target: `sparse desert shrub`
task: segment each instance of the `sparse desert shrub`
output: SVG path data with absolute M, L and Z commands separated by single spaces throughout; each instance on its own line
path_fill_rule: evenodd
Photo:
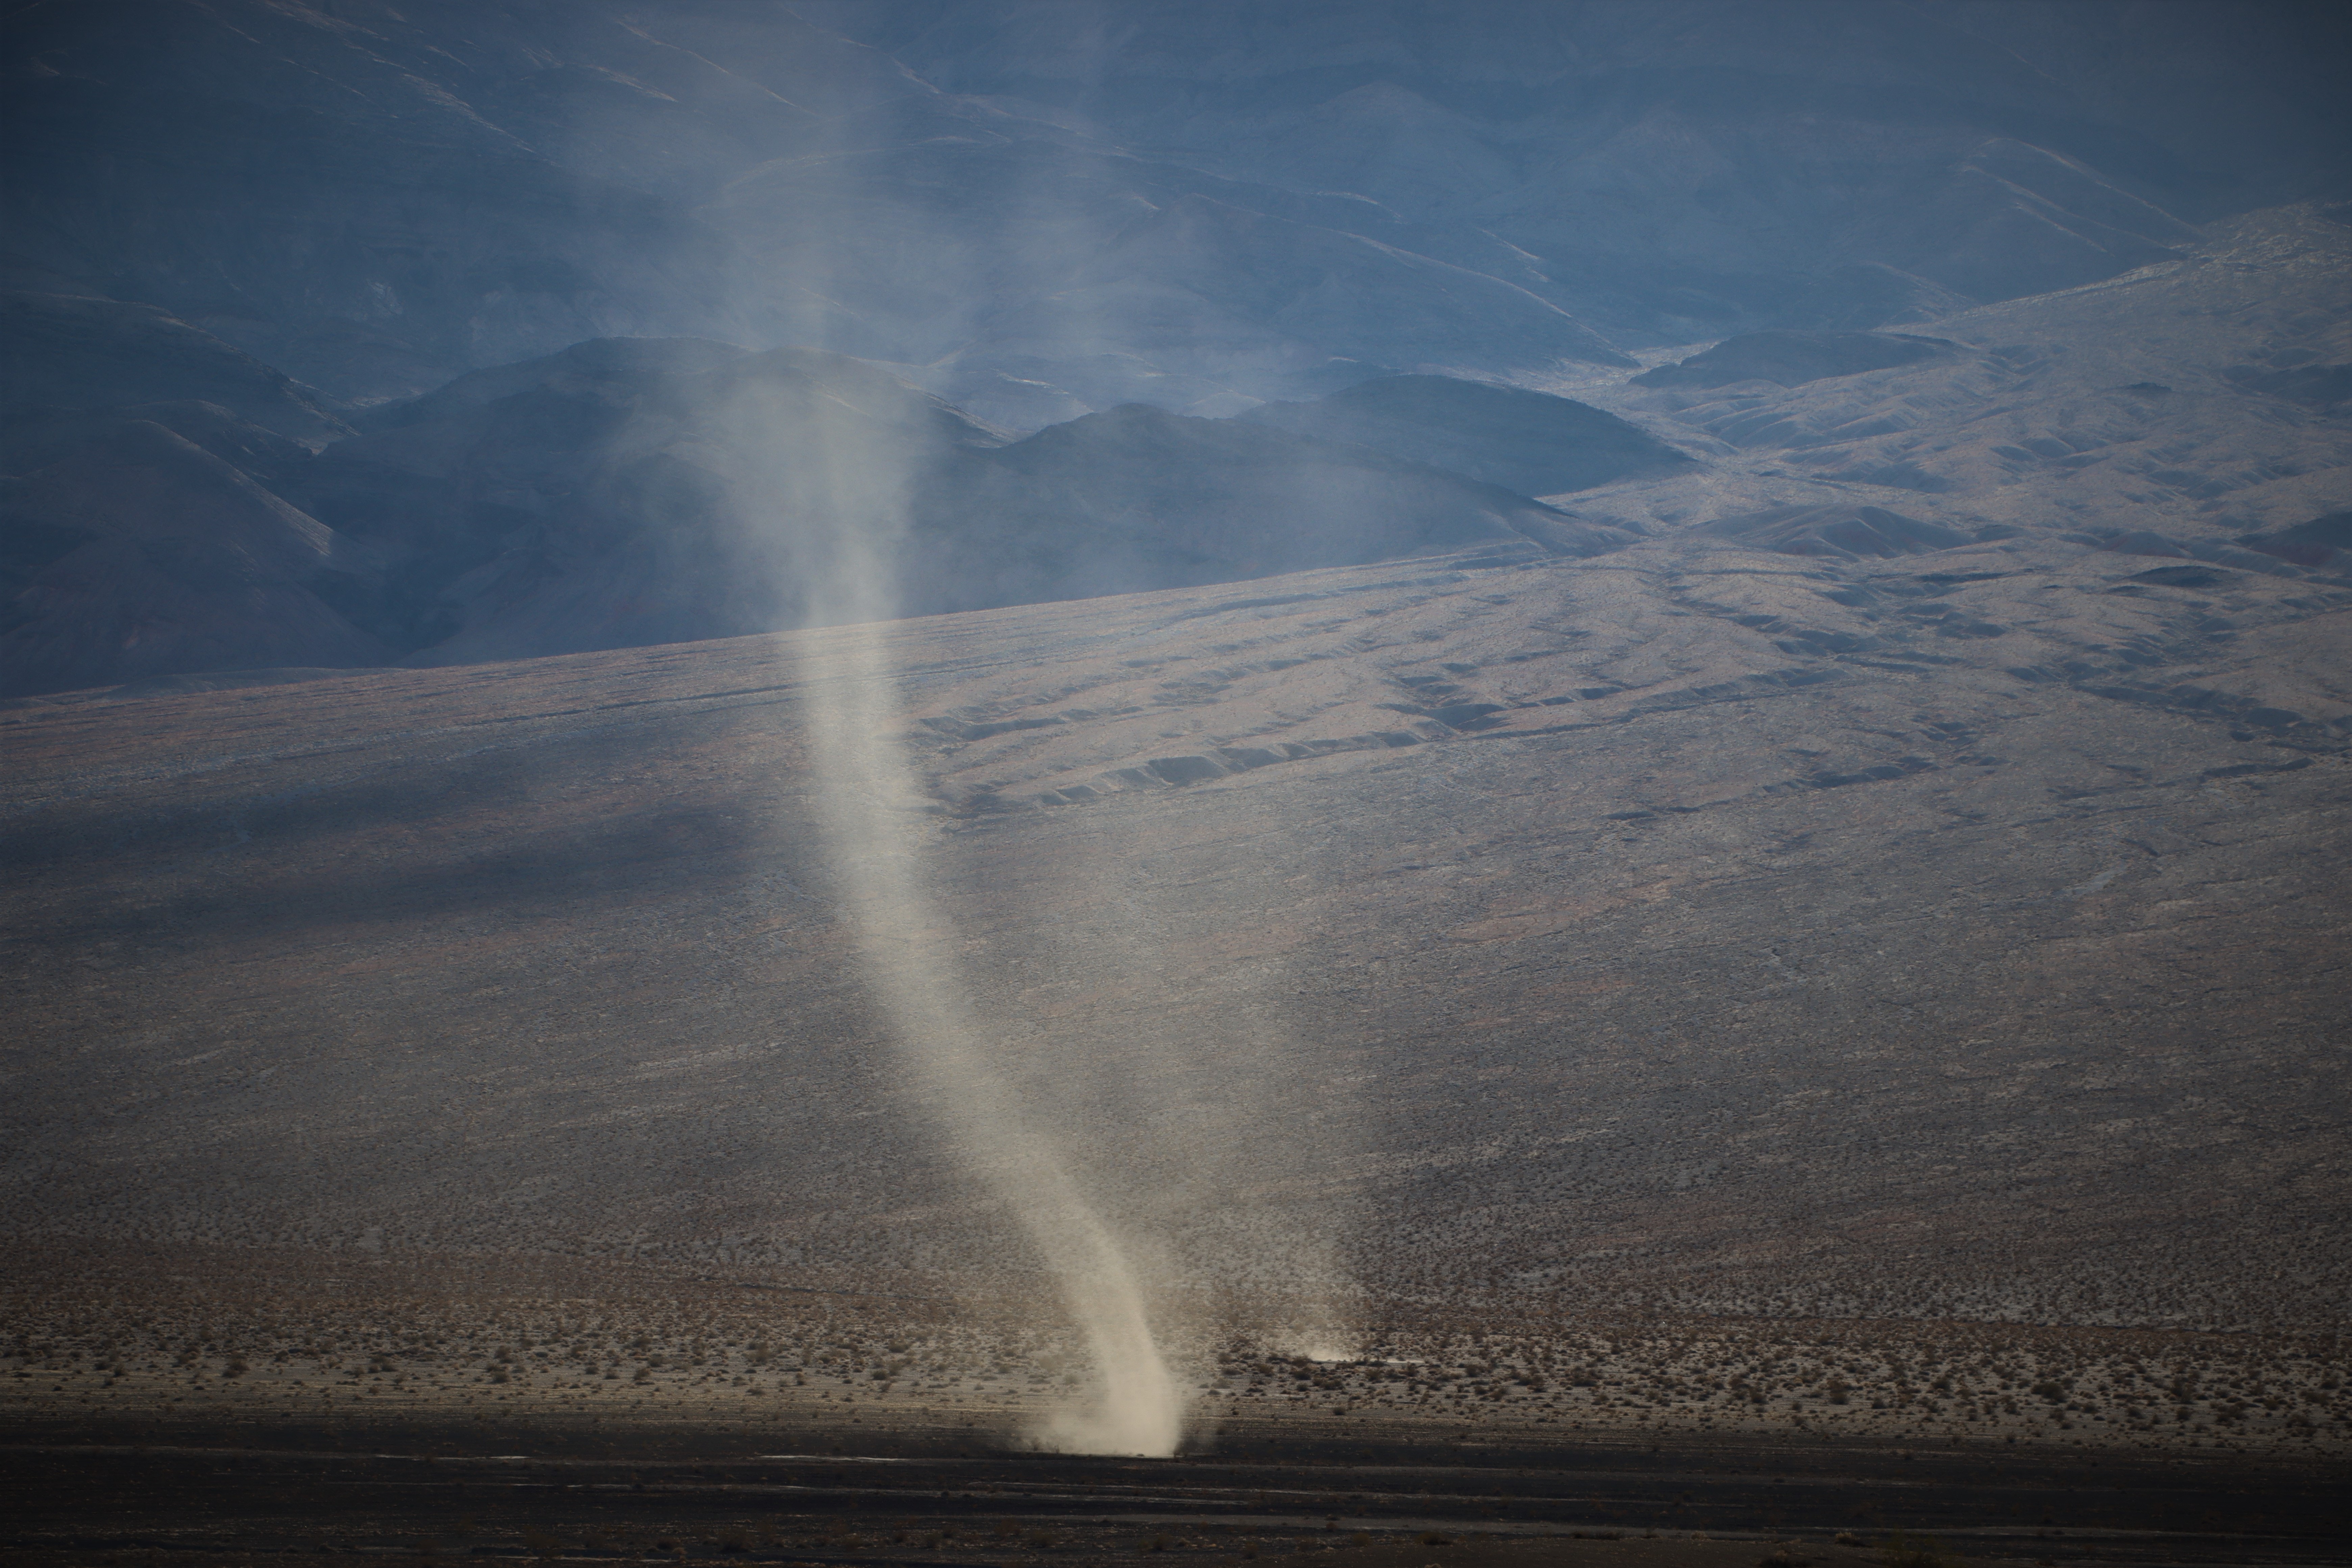
M 1940 1542 L 1931 1538 L 1907 1536 L 1900 1530 L 1891 1534 L 1882 1545 L 1884 1568 L 1955 1568 Z

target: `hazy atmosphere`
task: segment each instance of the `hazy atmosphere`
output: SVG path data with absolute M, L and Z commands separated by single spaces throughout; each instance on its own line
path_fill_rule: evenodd
M 2352 1451 L 2352 22 L 2295 0 L 47 0 L 0 14 L 0 1384 L 21 1511 L 0 1543 L 56 1568 L 331 1552 L 982 1564 L 1333 1555 L 1364 1567 L 1943 1568 L 2342 1562 L 2335 1483 Z

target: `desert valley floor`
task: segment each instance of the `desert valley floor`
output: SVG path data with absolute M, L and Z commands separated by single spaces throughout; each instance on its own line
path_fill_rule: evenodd
M 1847 1563 L 1898 1528 L 2000 1561 L 2343 1561 L 2347 1059 L 2352 625 L 2340 412 L 2297 397 L 2341 343 L 2347 226 L 2308 206 L 2215 226 L 2202 248 L 2090 287 L 1953 314 L 1904 363 L 1780 381 L 1601 371 L 1559 389 L 1675 437 L 1693 462 L 1561 498 L 1590 555 L 1519 536 L 1365 565 L 890 623 L 880 679 L 840 628 L 436 668 L 269 669 L 31 695 L 0 708 L 9 1038 L 0 1047 L 0 1390 L 15 1508 L 0 1539 L 29 1561 L 138 1563 L 329 1552 L 1003 1563 L 1153 1553 L 1652 1568 Z M 1181 1458 L 1117 1462 L 1034 1452 L 1035 1422 L 1086 1389 L 1087 1363 L 992 1172 L 877 1015 L 877 970 L 844 912 L 875 866 L 832 846 L 810 714 L 856 712 L 919 782 L 907 821 L 935 896 L 908 950 L 954 954 L 996 1055 L 1147 1273 L 1193 1415 Z
M 1833 1542 L 1895 1526 L 2008 1531 L 1987 1552 L 2116 1554 L 2314 1552 L 2352 1426 L 2340 1327 L 2343 731 L 2328 721 L 2352 593 L 2324 580 L 2158 560 L 2061 538 L 2010 537 L 1898 560 L 1805 560 L 1708 539 L 1663 542 L 1593 561 L 1472 554 L 897 626 L 898 740 L 919 761 L 946 910 L 998 1016 L 1034 1021 L 1008 1066 L 1055 1106 L 1121 1220 L 1152 1237 L 1196 1415 L 1192 1460 L 1260 1468 L 1145 1508 L 1097 1503 L 1108 1462 L 1021 1457 L 1034 1417 L 1085 1374 L 1022 1247 L 872 1033 L 811 822 L 796 706 L 842 671 L 839 632 L 165 694 L 27 702 L 8 714 L 20 1013 L 54 1048 L 11 1060 L 11 1423 L 44 1454 L 145 1453 L 158 1496 L 239 1497 L 152 1456 L 226 1441 L 264 1471 L 333 1431 L 372 1452 L 699 1464 L 672 1514 L 595 1514 L 420 1522 L 387 1503 L 373 1545 L 806 1554 L 888 1524 L 864 1550 L 928 1561 L 1028 1561 L 1085 1514 L 1090 1552 L 1391 1542 L 1643 1530 Z M 99 1530 L 62 1500 L 19 1546 L 289 1545 L 237 1510 Z M 1782 1507 L 1719 1494 L 1764 1456 L 1860 1488 L 1884 1466 L 1941 1465 L 1917 1510 L 1824 1494 Z M 857 1472 L 760 1454 L 954 1461 L 882 1507 Z M 1412 1473 L 1292 1475 L 1315 1507 L 1274 1502 L 1282 1466 L 1394 1464 Z M 2096 1463 L 2133 1500 L 2050 1479 Z M 625 1468 L 562 1486 L 654 1486 Z

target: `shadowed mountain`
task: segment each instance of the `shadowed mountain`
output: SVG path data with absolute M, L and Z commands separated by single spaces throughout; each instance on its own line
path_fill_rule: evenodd
M 1621 547 L 1635 536 L 1620 530 L 1592 526 L 1513 491 L 1393 456 L 1239 421 L 1190 418 L 1134 404 L 1048 428 L 1019 443 L 945 467 L 926 488 L 919 507 L 914 557 L 905 564 L 922 604 L 967 608 L 1255 577 L 1318 563 L 1352 563 L 1486 544 L 1580 556 Z
M 2139 8 L 2108 5 L 1729 5 L 1694 0 L 1640 6 L 1569 6 L 1528 0 L 1453 8 L 1400 0 L 1333 7 L 1076 0 L 873 0 L 831 13 L 940 87 L 1271 186 L 1356 194 L 1424 236 L 1416 247 L 1444 257 L 1446 240 L 1501 239 L 1526 258 L 1539 292 L 1628 341 L 1685 341 L 1764 327 L 1870 326 L 2089 282 L 2161 258 L 2195 237 L 2190 222 L 2338 190 L 2346 110 L 2329 79 L 2343 59 L 2347 32 L 2329 6 L 2168 7 L 2158 26 Z
M 384 662 L 392 650 L 345 620 L 329 605 L 375 573 L 374 553 L 299 511 L 219 458 L 154 421 L 131 419 L 83 442 L 76 453 L 0 486 L 0 564 L 10 603 L 0 650 L 0 691 L 10 695 L 107 684 L 191 670 L 271 666 L 359 666 Z
M 1776 331 L 1736 336 L 1675 364 L 1661 366 L 1631 379 L 1638 385 L 1713 388 L 1747 381 L 1768 381 L 1789 388 L 1814 381 L 1912 364 L 1950 352 L 1953 346 L 1940 340 L 1894 334 Z
M 2266 533 L 2243 535 L 2237 542 L 2248 549 L 2305 567 L 2342 570 L 2352 563 L 2352 510 L 2334 512 L 2298 525 Z
M 1474 21 L 1423 0 L 1321 8 L 1216 3 L 879 0 L 777 9 L 707 4 L 317 5 L 266 0 L 131 0 L 121 5 L 22 7 L 1 25 L 0 209 L 22 279 L 65 279 L 157 307 L 343 400 L 372 404 L 597 336 L 697 334 L 762 346 L 798 342 L 908 366 L 931 391 L 1022 429 L 1135 399 L 1202 415 L 1326 389 L 1302 379 L 1341 359 L 1380 370 L 1517 372 L 1769 326 L 1861 328 L 2103 279 L 2177 252 L 2217 215 L 2340 192 L 2340 29 L 2323 7 L 2171 8 L 2162 27 L 2084 2 L 2011 5 L 1481 5 Z M 104 401 L 213 395 L 171 388 Z
M 75 456 L 104 449 L 131 422 L 160 425 L 280 495 L 299 502 L 305 479 L 313 469 L 314 448 L 245 419 L 218 404 L 199 400 L 180 400 L 93 409 L 61 410 L 26 418 L 0 428 L 0 474 L 26 474 Z
M 163 401 L 202 400 L 220 406 L 268 430 L 314 445 L 349 433 L 349 426 L 325 409 L 313 392 L 235 347 L 154 306 L 94 298 L 20 292 L 0 294 L 0 418 L 11 423 L 71 410 Z
M 0 465 L 23 475 L 103 447 L 128 423 L 162 424 L 293 509 L 367 546 L 366 560 L 300 577 L 305 632 L 289 646 L 198 657 L 211 644 L 139 634 L 140 660 L 67 659 L 89 681 L 243 666 L 349 663 L 373 639 L 380 658 L 446 663 L 709 637 L 832 618 L 842 612 L 806 603 L 808 521 L 875 507 L 908 524 L 895 570 L 902 608 L 918 613 L 1203 583 L 1474 543 L 1582 555 L 1691 527 L 1784 553 L 1880 559 L 2060 525 L 2103 550 L 2150 552 L 2255 572 L 2340 571 L 2317 523 L 2343 510 L 2340 420 L 2242 385 L 2233 366 L 2340 360 L 2336 315 L 2352 231 L 2299 207 L 2252 216 L 2187 258 L 2109 284 L 1963 312 L 1937 327 L 1950 348 L 1884 333 L 1758 335 L 1804 351 L 1774 362 L 1797 384 L 1658 385 L 1582 370 L 1574 400 L 1437 376 L 1387 377 L 1222 421 L 1133 407 L 1063 423 L 1018 442 L 878 366 L 809 350 L 753 353 L 709 340 L 610 340 L 464 376 L 428 396 L 354 415 L 366 430 L 318 454 L 210 404 L 150 404 L 30 419 L 0 433 Z M 68 598 L 21 599 L 33 579 L 90 539 L 50 509 L 14 521 L 7 566 L 20 621 L 61 614 Z M 1488 481 L 1507 475 L 1537 488 L 1585 479 L 1572 519 Z M 1797 369 L 1853 367 L 1854 343 L 1905 363 L 1798 380 Z M 191 520 L 214 514 L 150 486 L 151 504 Z
M 6 485 L 8 510 L 55 526 L 131 538 L 200 537 L 277 571 L 361 570 L 368 553 L 264 489 L 238 469 L 155 420 L 126 419 L 75 453 Z
M 1584 552 L 1631 538 L 1619 530 L 1589 530 L 1525 497 L 1376 453 L 1223 421 L 1191 419 L 1137 405 L 1055 426 L 1017 443 L 869 365 L 805 350 L 733 357 L 715 345 L 590 344 L 535 364 L 482 374 L 378 419 L 375 432 L 332 449 L 324 466 L 361 497 L 384 492 L 372 469 L 394 469 L 439 494 L 438 509 L 370 516 L 410 562 L 437 561 L 437 612 L 455 625 L 409 661 L 435 664 L 724 636 L 838 617 L 850 608 L 812 601 L 808 584 L 825 564 L 809 555 L 836 526 L 906 529 L 893 565 L 901 611 L 929 613 L 1218 581 L 1486 542 Z
M 270 572 L 246 556 L 183 537 L 143 541 L 95 540 L 46 563 L 18 596 L 22 619 L 0 639 L 0 655 L 9 666 L 0 689 L 6 696 L 99 688 L 179 671 L 290 667 L 356 668 L 381 664 L 390 650 L 339 616 L 309 584 Z
M 299 5 L 140 0 L 124 12 L 37 8 L 5 24 L 10 76 L 2 203 L 23 277 L 100 278 L 110 294 L 147 300 L 354 403 L 412 395 L 469 368 L 520 361 L 593 336 L 698 334 L 763 344 L 795 342 L 934 370 L 938 389 L 960 399 L 993 392 L 1025 426 L 1139 396 L 1223 414 L 1337 357 L 1406 368 L 1434 361 L 1622 361 L 1505 246 L 1490 237 L 1426 236 L 1361 198 L 1244 182 L 939 90 L 878 50 L 790 12 L 719 7 L 682 0 L 625 8 L 599 0 L 562 12 L 437 4 L 349 16 Z M 1062 367 L 1044 405 L 1004 368 L 1043 353 Z
M 1311 403 L 1268 403 L 1244 414 L 1243 419 L 1327 440 L 1342 441 L 1461 473 L 1528 495 L 1549 495 L 1586 489 L 1630 476 L 1686 466 L 1692 459 L 1624 419 L 1575 401 L 1528 390 L 1427 375 L 1387 377 L 1349 387 Z
M 2268 369 L 2255 366 L 2237 367 L 2229 374 L 2231 380 L 2251 390 L 2319 408 L 2329 408 L 2352 403 L 2352 364 L 2305 364 L 2284 369 Z
M 1576 555 L 1621 546 L 1633 533 L 1585 524 L 1507 489 L 1384 453 L 1254 425 L 1182 417 L 1138 405 L 1053 427 L 1018 443 L 879 368 L 814 350 L 749 351 L 692 339 L 592 341 L 541 360 L 473 373 L 425 397 L 362 415 L 367 430 L 316 455 L 211 403 L 153 404 L 26 420 L 0 436 L 0 462 L 24 477 L 8 482 L 5 570 L 12 604 L 8 691 L 17 694 L 225 668 L 407 662 L 438 665 L 732 636 L 876 613 L 877 605 L 819 602 L 809 584 L 834 576 L 824 540 L 875 529 L 903 536 L 889 563 L 899 611 L 927 613 L 1214 582 L 1478 544 Z
M 1022 429 L 1133 400 L 1205 416 L 1231 414 L 1265 396 L 1299 396 L 1390 369 L 1469 364 L 1534 373 L 1569 363 L 1630 367 L 1632 362 L 1523 274 L 1524 263 L 1490 240 L 1477 253 L 1441 258 L 1414 248 L 1421 238 L 1354 199 L 1221 180 L 1175 165 L 1011 133 L 994 121 L 987 132 L 766 164 L 733 182 L 698 215 L 772 270 L 756 288 L 773 290 L 776 278 L 805 278 L 823 303 L 776 304 L 761 327 L 898 365 L 911 379 L 986 416 Z

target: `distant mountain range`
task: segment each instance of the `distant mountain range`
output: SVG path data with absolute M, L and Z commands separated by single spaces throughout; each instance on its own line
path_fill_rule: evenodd
M 1724 466 L 1792 417 L 1751 390 L 1863 386 L 1909 370 L 1945 392 L 1995 361 L 1934 324 L 2215 253 L 2216 221 L 2253 204 L 2344 202 L 2343 23 L 2324 6 L 2168 10 L 2160 28 L 2114 5 L 1844 4 L 1279 7 L 1141 0 L 510 5 L 140 2 L 30 10 L 6 20 L 0 270 L 0 691 L 22 694 L 223 669 L 461 661 L 720 636 L 871 611 L 812 600 L 811 542 L 854 512 L 893 518 L 891 612 L 911 614 L 1226 580 L 1473 543 L 1583 555 L 1682 523 L 1954 493 L 1918 451 L 1864 462 L 1853 443 L 1937 426 L 1915 407 L 1819 426 L 1868 496 L 1785 497 Z M 2233 396 L 2326 420 L 2347 399 L 2343 349 L 2307 321 L 2223 364 Z M 2296 514 L 2215 520 L 2242 534 L 2332 516 L 2347 498 L 2315 492 Z M 2022 323 L 2032 334 L 2097 309 L 2085 299 Z M 2126 529 L 2115 496 L 2075 521 Z M 1973 538 L 1969 518 L 1914 521 Z M 2296 295 L 2325 316 L 2330 281 Z
M 1419 376 L 1369 383 L 1349 397 L 1274 407 L 1265 420 L 1201 419 L 1131 404 L 1015 439 L 869 364 L 814 350 L 748 351 L 688 340 L 595 340 L 539 361 L 474 373 L 422 399 L 352 415 L 364 428 L 316 450 L 204 395 L 232 396 L 289 430 L 326 419 L 294 388 L 255 383 L 242 356 L 181 354 L 182 380 L 144 363 L 140 385 L 187 396 L 20 418 L 0 439 L 0 520 L 13 612 L 0 640 L 9 696 L 226 668 L 460 663 L 720 637 L 882 614 L 924 614 L 1222 581 L 1486 543 L 1540 553 L 1593 554 L 1638 537 L 1419 458 L 1444 455 L 1474 470 L 1591 483 L 1691 462 L 1624 420 L 1563 398 Z M 868 535 L 881 541 L 880 599 L 847 604 L 826 597 L 839 573 L 825 554 Z M 1390 416 L 1418 408 L 1433 447 L 1389 450 L 1370 411 Z M 1464 400 L 1515 409 L 1527 428 L 1464 418 Z

